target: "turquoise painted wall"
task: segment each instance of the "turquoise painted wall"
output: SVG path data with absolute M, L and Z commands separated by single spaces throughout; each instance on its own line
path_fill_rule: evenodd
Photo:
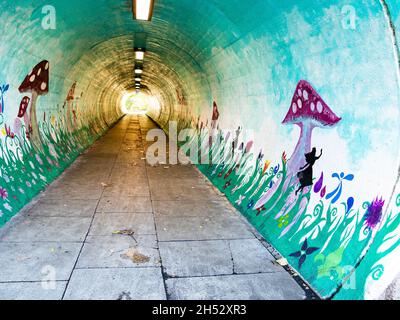
M 291 265 L 324 297 L 349 298 L 375 298 L 382 292 L 398 271 L 390 267 L 399 261 L 398 240 L 399 206 L 397 180 L 399 164 L 399 66 L 396 45 L 400 18 L 398 1 L 344 0 L 321 1 L 217 0 L 157 0 L 152 23 L 132 21 L 130 1 L 34 1 L 7 1 L 1 0 L 0 85 L 9 85 L 3 96 L 2 129 L 6 124 L 2 138 L 2 168 L 0 181 L 2 193 L 1 224 L 10 218 L 41 189 L 63 170 L 73 159 L 121 115 L 119 108 L 120 98 L 133 87 L 133 49 L 142 33 L 147 35 L 143 82 L 147 92 L 159 100 L 161 108 L 152 108 L 148 114 L 167 130 L 169 120 L 179 120 L 180 128 L 212 125 L 213 100 L 219 109 L 218 127 L 230 131 L 232 137 L 239 125 L 242 129 L 233 160 L 199 167 L 227 196 L 230 200 L 288 260 Z M 11 138 L 23 94 L 17 88 L 33 67 L 42 60 L 50 61 L 49 92 L 37 99 L 37 119 L 45 142 L 34 151 L 23 130 L 19 138 Z M 294 151 L 300 135 L 299 125 L 282 123 L 289 110 L 301 111 L 297 99 L 302 99 L 303 110 L 312 106 L 303 94 L 292 100 L 301 79 L 307 81 L 340 120 L 335 125 L 314 128 L 309 144 Z M 293 152 L 304 165 L 303 155 L 312 147 L 324 152 L 313 166 L 312 185 L 295 194 L 298 184 Z M 55 171 L 33 187 L 25 186 L 46 166 Z M 55 29 L 42 28 L 52 17 L 48 10 L 54 7 Z M 73 99 L 67 99 L 68 93 L 76 81 Z M 240 144 L 251 142 L 253 147 L 240 150 Z M 37 154 L 48 162 L 33 162 Z M 23 196 L 10 188 L 23 188 Z M 237 159 L 248 159 L 237 168 Z M 264 157 L 258 159 L 260 149 Z

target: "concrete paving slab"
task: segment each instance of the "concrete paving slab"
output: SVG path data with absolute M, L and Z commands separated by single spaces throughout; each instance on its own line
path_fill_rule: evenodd
M 55 280 L 68 280 L 73 268 L 82 245 L 79 243 L 65 243 L 46 242 L 14 243 L 0 242 L 0 282 L 23 281 L 41 281 L 46 278 L 47 271 L 53 268 L 54 272 Z
M 160 267 L 160 259 L 156 237 L 155 235 L 133 235 L 133 237 L 126 235 L 113 235 L 111 236 L 90 236 L 87 238 L 77 263 L 77 268 L 103 268 L 132 267 L 147 267 L 151 266 L 156 267 Z
M 64 299 L 69 300 L 75 300 L 79 299 L 90 300 L 164 300 L 166 298 L 163 280 L 160 268 L 129 268 L 125 269 L 121 268 L 117 269 L 112 268 L 110 269 L 76 269 L 73 273 L 65 294 Z
M 163 262 L 164 272 L 170 277 L 183 277 L 198 276 L 221 275 L 233 274 L 233 266 L 232 259 L 227 241 L 221 240 L 216 241 L 193 241 L 171 242 L 160 242 L 159 244 L 161 257 Z
M 184 201 L 191 200 L 215 200 L 217 201 L 223 199 L 221 196 L 214 192 L 212 188 L 205 185 L 201 185 L 192 180 L 190 183 L 185 182 L 180 179 L 176 179 L 173 184 L 170 182 L 166 183 L 163 181 L 168 180 L 167 178 L 157 182 L 153 181 L 149 181 L 150 185 L 150 190 L 152 199 L 160 201 L 173 200 L 180 200 Z
M 152 212 L 152 207 L 150 197 L 132 197 L 121 196 L 117 197 L 102 197 L 97 208 L 97 212 L 105 212 L 103 213 L 112 212 L 116 212 L 120 213 L 125 212 Z
M 32 216 L 63 217 L 92 217 L 94 214 L 98 201 L 99 200 L 85 200 L 49 199 L 44 198 L 39 200 L 39 202 L 34 205 L 33 208 L 28 211 L 28 214 Z
M 178 278 L 166 280 L 167 291 L 170 299 L 175 300 L 274 300 L 302 300 L 306 298 L 304 292 L 287 273 L 265 273 L 263 274 L 241 275 L 219 276 L 187 278 Z
M 203 217 L 183 217 L 163 216 L 157 215 L 155 218 L 159 240 L 162 241 L 190 240 L 203 240 L 226 239 L 253 239 L 254 235 L 250 231 L 248 226 L 238 218 L 225 216 Z
M 47 190 L 43 193 L 47 199 L 56 199 L 63 200 L 61 199 L 82 200 L 96 200 L 100 199 L 103 191 L 103 187 L 97 185 L 98 179 L 96 179 L 96 185 L 80 185 L 78 188 L 69 186 L 70 185 L 56 186 L 50 185 Z
M 133 230 L 137 234 L 155 234 L 154 219 L 152 213 L 106 213 L 102 214 L 96 214 L 90 230 L 88 235 L 99 235 L 108 236 L 112 235 L 115 231 L 124 230 Z
M 83 242 L 92 219 L 88 217 L 42 217 L 38 216 L 36 217 L 27 217 L 16 222 L 9 228 L 4 233 L 0 233 L 0 241 L 17 242 L 53 241 L 68 242 Z
M 206 200 L 204 201 L 188 200 L 186 201 L 153 201 L 153 207 L 155 215 L 162 215 L 182 217 L 204 217 L 216 215 L 220 216 L 223 215 L 234 216 L 234 213 L 231 208 L 229 204 L 225 201 Z
M 67 283 L 67 281 L 60 281 L 50 282 L 44 281 L 42 282 L 22 282 L 0 283 L 0 300 L 61 300 Z
M 283 268 L 274 264 L 275 259 L 269 252 L 261 243 L 258 239 L 242 239 L 240 240 L 229 240 L 229 246 L 231 251 L 234 264 L 234 273 L 242 274 L 243 273 L 256 273 L 279 272 L 286 272 Z
M 114 198 L 119 197 L 125 197 L 142 196 L 146 197 L 146 196 L 150 198 L 150 190 L 147 182 L 135 182 L 123 183 L 119 182 L 111 182 L 109 186 L 104 189 L 103 196 L 106 197 L 112 197 Z

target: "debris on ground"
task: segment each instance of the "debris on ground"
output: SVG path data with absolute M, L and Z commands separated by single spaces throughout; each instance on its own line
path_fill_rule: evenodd
M 112 232 L 112 234 L 117 235 L 121 235 L 130 236 L 137 244 L 137 241 L 135 237 L 134 236 L 134 231 L 131 229 L 124 229 L 122 230 L 117 230 Z
M 146 263 L 150 261 L 150 257 L 144 255 L 137 251 L 137 249 L 132 247 L 133 248 L 129 248 L 124 254 L 121 254 L 121 258 L 125 259 L 129 259 L 132 260 L 133 263 L 138 263 L 138 264 L 142 263 Z
M 101 186 L 104 187 L 109 187 L 112 185 L 104 182 L 101 182 Z
M 277 259 L 275 262 L 275 264 L 282 266 L 286 266 L 288 265 L 288 261 L 284 258 L 279 258 L 281 259 Z
M 113 231 L 113 234 L 126 235 L 132 236 L 134 233 L 135 232 L 131 229 L 122 229 L 124 230 L 119 230 Z

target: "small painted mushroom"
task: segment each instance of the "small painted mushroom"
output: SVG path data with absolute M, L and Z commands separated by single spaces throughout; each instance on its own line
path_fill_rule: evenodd
M 306 80 L 301 80 L 298 84 L 291 102 L 291 106 L 282 124 L 295 124 L 299 126 L 301 130 L 299 140 L 293 153 L 288 162 L 288 172 L 293 173 L 298 171 L 300 167 L 304 166 L 305 162 L 304 154 L 310 152 L 311 148 L 311 144 L 312 130 L 316 127 L 324 128 L 325 127 L 332 127 L 341 120 L 329 107 L 310 84 Z
M 30 131 L 31 133 L 31 128 L 30 124 L 29 117 L 28 113 L 26 112 L 28 108 L 30 102 L 30 98 L 26 96 L 24 96 L 21 101 L 20 104 L 18 114 L 18 118 L 20 118 L 24 117 L 24 121 L 27 127 L 26 128 L 26 134 L 29 139 Z M 19 134 L 19 130 L 15 133 Z M 16 129 L 15 127 L 14 130 Z
M 67 127 L 69 132 L 71 132 L 73 131 L 74 123 L 75 123 L 74 118 L 75 114 L 73 109 L 72 108 L 74 98 L 75 100 L 75 95 L 76 83 L 75 81 L 70 88 L 67 95 L 65 102 L 65 103 L 67 106 L 66 114 L 67 120 Z
M 31 92 L 30 116 L 27 123 L 24 124 L 28 127 L 26 128 L 31 128 L 30 140 L 37 148 L 41 148 L 41 138 L 36 113 L 36 103 L 39 96 L 48 94 L 49 82 L 49 63 L 47 60 L 43 60 L 34 67 L 30 73 L 26 76 L 24 80 L 19 87 L 19 92 L 22 93 Z

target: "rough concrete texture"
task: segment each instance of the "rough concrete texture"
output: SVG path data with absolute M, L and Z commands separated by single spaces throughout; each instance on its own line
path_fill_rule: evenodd
M 143 142 L 147 131 L 155 126 L 146 116 L 132 116 L 124 118 L 87 152 L 83 155 L 29 207 L 0 231 L 0 299 L 248 299 L 304 299 L 306 295 L 301 286 L 282 268 L 273 264 L 274 258 L 256 237 L 253 230 L 205 180 L 194 167 L 151 167 L 133 162 L 124 153 L 124 162 L 116 161 L 133 138 L 140 139 L 137 151 L 143 150 Z M 177 189 L 197 186 L 196 192 L 186 193 L 183 199 L 177 192 L 175 199 L 169 199 L 172 195 L 167 187 L 173 184 Z M 131 188 L 136 188 L 136 182 L 142 192 L 140 196 L 130 195 Z M 110 195 L 116 190 L 121 191 L 127 196 L 121 195 L 117 198 Z M 127 134 L 129 128 L 138 132 L 134 135 Z M 75 195 L 73 200 L 66 198 L 66 194 Z M 79 185 L 79 192 L 73 189 Z

